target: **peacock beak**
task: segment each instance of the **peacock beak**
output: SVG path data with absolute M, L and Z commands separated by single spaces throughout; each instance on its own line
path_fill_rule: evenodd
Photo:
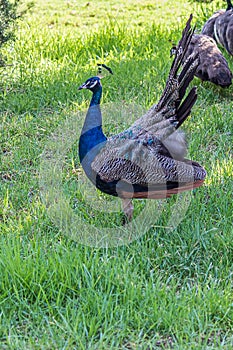
M 79 86 L 78 90 L 85 89 L 86 87 L 86 83 L 82 84 L 81 86 Z

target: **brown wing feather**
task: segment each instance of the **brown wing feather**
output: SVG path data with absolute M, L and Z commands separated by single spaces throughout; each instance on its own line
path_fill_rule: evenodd
M 132 196 L 132 192 L 130 192 L 122 191 L 120 194 L 121 198 L 127 198 L 148 199 L 146 198 L 153 199 L 162 199 L 171 197 L 171 196 L 185 191 L 192 190 L 199 187 L 203 185 L 204 181 L 205 180 L 197 180 L 199 181 L 187 183 L 182 186 L 171 189 L 165 190 L 160 191 L 156 190 L 155 191 L 151 190 L 148 193 L 147 191 L 143 192 L 134 192 Z

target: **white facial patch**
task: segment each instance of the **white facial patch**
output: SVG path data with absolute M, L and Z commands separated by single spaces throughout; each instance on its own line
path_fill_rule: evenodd
M 90 86 L 89 84 L 89 88 L 93 88 L 97 83 L 97 80 L 95 80 Z

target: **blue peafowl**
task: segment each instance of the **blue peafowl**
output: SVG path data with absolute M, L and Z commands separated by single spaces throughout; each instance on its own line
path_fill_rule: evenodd
M 96 76 L 90 78 L 78 89 L 89 89 L 92 93 L 92 97 L 82 130 L 79 142 L 79 155 L 81 164 L 87 176 L 98 189 L 107 194 L 120 197 L 122 201 L 123 211 L 128 221 L 132 220 L 133 210 L 132 198 L 144 198 L 155 199 L 166 198 L 183 191 L 191 190 L 202 185 L 206 176 L 206 170 L 196 162 L 185 158 L 186 150 L 186 142 L 183 132 L 176 131 L 188 117 L 197 98 L 196 87 L 193 87 L 182 102 L 189 84 L 193 79 L 199 60 L 198 55 L 192 55 L 187 58 L 179 75 L 178 72 L 194 31 L 191 27 L 192 14 L 190 15 L 175 54 L 164 91 L 158 103 L 154 105 L 128 129 L 109 138 L 104 135 L 102 128 L 102 118 L 100 104 L 102 93 L 102 87 L 100 77 Z

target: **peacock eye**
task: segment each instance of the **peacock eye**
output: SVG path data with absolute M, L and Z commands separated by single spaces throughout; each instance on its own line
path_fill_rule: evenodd
M 89 88 L 93 88 L 97 83 L 97 80 L 95 80 L 95 81 L 91 83 L 91 81 L 89 87 Z

